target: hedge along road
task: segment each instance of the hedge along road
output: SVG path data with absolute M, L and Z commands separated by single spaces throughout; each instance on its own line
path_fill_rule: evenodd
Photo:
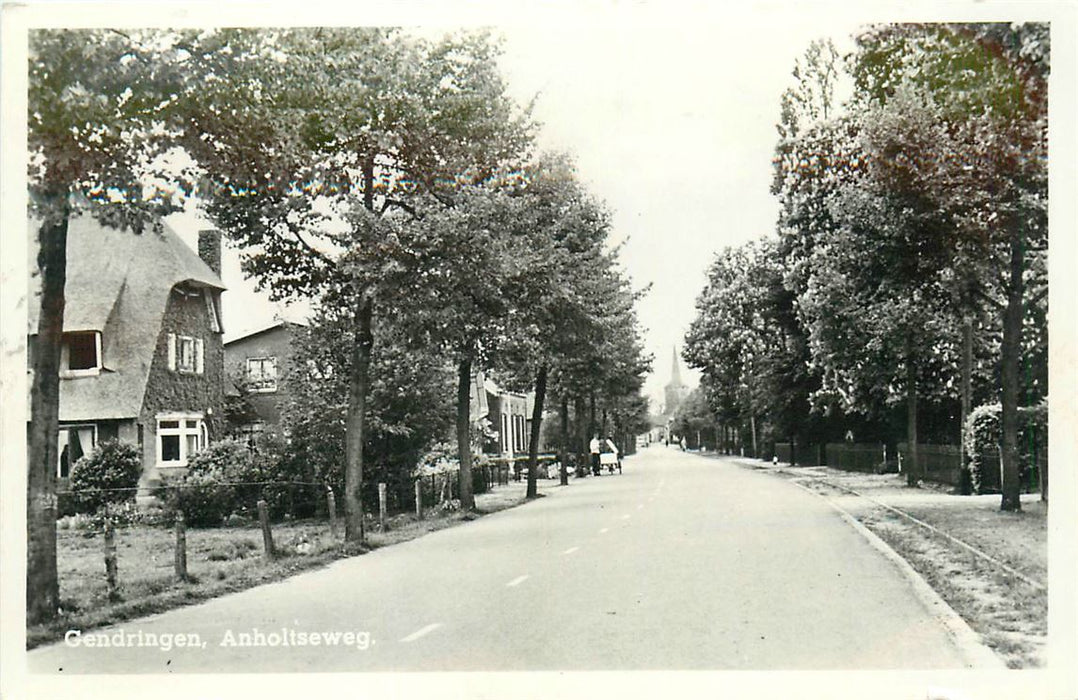
M 787 482 L 720 460 L 704 459 L 657 445 L 625 461 L 625 473 L 577 480 L 539 501 L 273 583 L 179 610 L 86 633 L 28 653 L 31 671 L 59 673 L 226 671 L 701 669 L 821 669 L 964 668 L 974 663 L 892 561 L 883 556 L 823 501 Z

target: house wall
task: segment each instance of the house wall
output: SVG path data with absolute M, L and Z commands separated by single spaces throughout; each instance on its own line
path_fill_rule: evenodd
M 277 392 L 252 392 L 248 394 L 248 399 L 255 412 L 270 427 L 279 425 L 281 417 L 280 407 L 287 396 L 286 378 L 291 365 L 293 328 L 285 325 L 230 342 L 224 349 L 225 375 L 237 385 L 242 386 L 246 376 L 246 360 L 252 358 L 277 357 Z
M 507 454 L 513 456 L 527 454 L 530 418 L 527 414 L 527 401 L 523 395 L 502 392 L 498 394 L 488 393 L 489 419 L 493 428 L 499 434 L 499 443 L 495 450 L 499 454 Z
M 139 425 L 142 433 L 143 483 L 150 483 L 161 477 L 156 466 L 157 426 L 156 414 L 171 412 L 203 413 L 211 442 L 222 433 L 223 381 L 224 356 L 221 335 L 212 330 L 205 302 L 201 294 L 207 290 L 200 290 L 198 296 L 183 296 L 177 292 L 178 285 L 170 294 L 157 339 L 146 389 L 137 426 L 132 426 L 137 443 Z M 169 334 L 185 335 L 201 338 L 203 342 L 203 374 L 183 374 L 169 369 Z

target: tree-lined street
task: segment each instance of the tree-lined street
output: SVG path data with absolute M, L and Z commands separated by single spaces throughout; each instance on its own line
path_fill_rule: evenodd
M 13 356 L 26 377 L 25 446 L 25 546 L 3 551 L 24 560 L 26 637 L 17 637 L 34 682 L 96 681 L 87 674 L 354 672 L 353 691 L 380 672 L 597 671 L 1055 671 L 1049 648 L 1049 578 L 1058 615 L 1074 562 L 1055 556 L 1048 576 L 1048 495 L 1049 355 L 1049 82 L 1072 68 L 1055 20 L 872 22 L 721 21 L 662 24 L 625 8 L 638 21 L 504 27 L 466 22 L 436 28 L 409 21 L 306 22 L 299 26 L 117 24 L 104 17 L 89 28 L 27 25 L 25 110 L 28 262 L 17 305 L 33 311 Z M 1052 164 L 1073 155 L 1053 134 Z M 138 389 L 121 407 L 115 385 Z M 1057 493 L 1074 496 L 1065 469 Z M 1074 630 L 1055 624 L 1052 644 Z
M 61 643 L 30 652 L 31 667 L 36 671 L 91 672 L 379 670 L 750 669 L 962 668 L 967 659 L 895 565 L 875 550 L 820 498 L 731 460 L 710 459 L 655 446 L 626 461 L 624 474 L 583 480 L 538 501 L 284 581 L 140 621 L 103 629 L 97 633 L 197 633 L 206 648 L 74 648 Z M 219 645 L 256 629 L 267 635 L 284 629 L 300 633 L 360 632 L 370 634 L 370 647 L 282 646 L 236 647 Z

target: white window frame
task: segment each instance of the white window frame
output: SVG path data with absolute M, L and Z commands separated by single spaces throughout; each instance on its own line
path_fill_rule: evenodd
M 190 458 L 194 454 L 188 454 L 187 447 L 187 437 L 195 434 L 197 447 L 196 452 L 203 450 L 209 443 L 207 427 L 202 413 L 162 413 L 156 415 L 156 434 L 155 441 L 157 466 L 167 468 L 186 467 Z M 166 461 L 163 457 L 163 440 L 164 436 L 177 436 L 179 441 L 179 459 Z M 177 421 L 177 427 L 161 427 L 163 421 Z M 193 427 L 187 427 L 187 421 L 196 421 L 197 425 Z
M 527 450 L 525 442 L 525 417 L 519 414 L 514 417 L 516 426 L 515 434 L 516 440 L 515 451 L 523 453 Z
M 98 428 L 96 424 L 92 423 L 80 423 L 78 424 L 63 424 L 58 427 L 58 437 L 56 471 L 57 478 L 66 478 L 70 478 L 70 471 L 73 470 L 74 462 L 69 460 L 69 474 L 65 477 L 61 474 L 63 447 L 70 442 L 60 444 L 59 433 L 71 430 L 79 430 L 88 428 L 92 431 L 91 444 L 88 449 L 84 449 L 84 456 L 91 453 L 96 447 L 98 443 Z
M 201 337 L 168 333 L 168 369 L 181 374 L 193 374 L 200 375 L 204 374 L 204 343 Z M 192 354 L 190 365 L 181 363 L 183 345 L 189 342 Z
M 61 347 L 61 376 L 68 377 L 93 376 L 99 375 L 103 366 L 102 353 L 102 332 L 96 331 L 76 331 L 63 333 L 63 341 Z M 96 363 L 94 367 L 79 369 L 70 369 L 70 352 L 69 337 L 76 334 L 83 335 L 89 333 L 93 333 L 95 341 Z
M 245 383 L 247 390 L 253 393 L 273 393 L 278 391 L 279 367 L 277 356 L 246 357 L 245 368 Z M 272 365 L 273 376 L 269 379 L 265 375 L 265 363 Z M 259 369 L 257 375 L 252 371 L 252 363 L 256 363 Z

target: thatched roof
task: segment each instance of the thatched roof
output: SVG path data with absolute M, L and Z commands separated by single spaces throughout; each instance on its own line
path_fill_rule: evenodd
M 219 277 L 166 225 L 160 234 L 150 231 L 140 234 L 104 226 L 88 215 L 70 220 L 68 232 L 64 331 L 97 330 L 102 332 L 104 366 L 99 376 L 64 379 L 61 383 L 60 419 L 64 421 L 113 419 L 136 417 L 140 411 L 162 321 L 172 287 L 185 282 L 195 286 L 224 289 Z M 36 333 L 40 308 L 40 283 L 35 264 L 38 222 L 30 221 L 30 271 L 29 333 Z

